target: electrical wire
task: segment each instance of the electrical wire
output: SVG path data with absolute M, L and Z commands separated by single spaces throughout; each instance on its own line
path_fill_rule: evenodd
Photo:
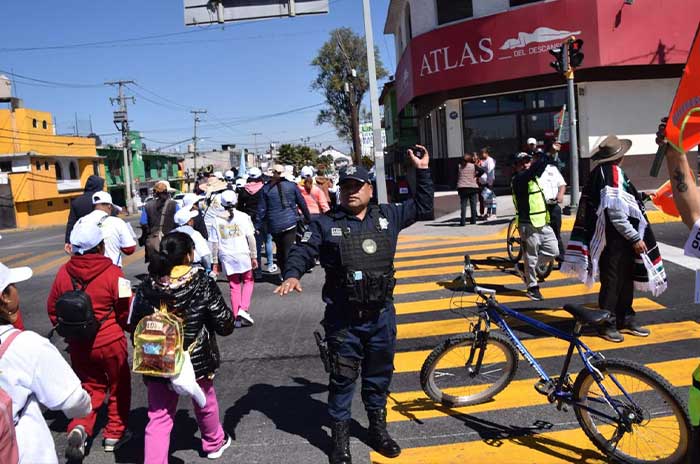
M 78 88 L 101 88 L 105 86 L 102 83 L 98 84 L 71 83 L 59 82 L 51 81 L 29 77 L 12 72 L 0 69 L 0 73 L 7 74 L 13 77 L 22 79 L 28 81 L 46 85 L 51 86 L 59 87 Z

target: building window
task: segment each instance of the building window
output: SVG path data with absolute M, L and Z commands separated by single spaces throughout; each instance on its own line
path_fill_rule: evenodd
M 47 122 L 48 121 L 44 120 L 42 122 L 42 127 L 43 129 L 47 129 Z
M 437 149 L 436 158 L 447 158 L 448 156 L 447 124 L 447 120 L 446 105 L 443 105 L 438 109 L 437 120 L 438 150 Z
M 70 161 L 69 166 L 69 178 L 73 180 L 78 178 L 78 174 L 77 163 L 74 161 Z
M 37 128 L 37 121 L 35 117 L 32 121 L 32 124 L 33 128 Z
M 407 39 L 407 43 L 411 40 L 413 36 L 412 29 L 411 13 L 410 4 L 407 3 L 405 13 L 405 28 Z
M 99 166 L 99 162 L 97 161 L 93 161 L 93 171 L 94 175 L 100 176 Z
M 36 161 L 35 164 L 36 170 L 39 171 L 40 171 L 41 167 L 41 163 L 40 161 Z
M 510 6 L 513 7 L 527 4 L 534 3 L 542 1 L 543 0 L 510 0 Z
M 62 167 L 60 163 L 59 162 L 55 162 L 54 164 L 56 173 L 56 179 L 59 180 L 63 180 L 63 176 Z
M 423 136 L 422 145 L 425 146 L 429 153 L 434 153 L 433 147 L 432 120 L 429 113 L 423 120 Z
M 472 17 L 473 15 L 473 11 L 472 0 L 436 0 L 438 23 L 440 25 Z
M 0 172 L 2 172 L 7 173 L 12 172 L 12 162 L 10 161 L 4 161 L 0 162 Z
M 49 169 L 49 163 L 50 162 L 46 161 L 44 163 L 44 168 L 47 172 Z

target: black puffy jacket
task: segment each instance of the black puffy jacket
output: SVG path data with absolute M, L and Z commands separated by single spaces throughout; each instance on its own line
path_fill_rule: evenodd
M 92 195 L 97 192 L 103 190 L 105 181 L 104 179 L 96 175 L 91 175 L 87 179 L 83 194 L 71 200 L 69 216 L 67 222 L 65 236 L 65 243 L 70 243 L 70 235 L 77 220 L 92 212 L 94 208 L 92 200 Z
M 225 302 L 215 280 L 208 276 L 204 270 L 193 268 L 185 277 L 169 284 L 163 284 L 149 277 L 139 286 L 135 298 L 130 323 L 134 326 L 144 317 L 152 313 L 159 308 L 161 300 L 167 301 L 170 311 L 184 320 L 184 348 L 188 349 L 196 339 L 196 344 L 191 353 L 191 358 L 197 379 L 212 376 L 220 364 L 220 355 L 215 335 L 226 336 L 234 331 L 234 320 L 232 312 Z

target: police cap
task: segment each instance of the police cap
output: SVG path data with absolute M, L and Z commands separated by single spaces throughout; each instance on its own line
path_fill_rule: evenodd
M 370 176 L 368 171 L 365 167 L 361 166 L 352 165 L 344 168 L 340 170 L 339 180 L 339 184 L 343 183 L 347 180 L 354 180 L 365 183 L 370 183 Z

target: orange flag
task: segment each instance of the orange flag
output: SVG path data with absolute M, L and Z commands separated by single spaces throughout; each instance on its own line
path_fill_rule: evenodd
M 666 139 L 678 151 L 685 153 L 700 144 L 700 25 L 699 25 L 677 90 L 669 116 L 666 128 Z

